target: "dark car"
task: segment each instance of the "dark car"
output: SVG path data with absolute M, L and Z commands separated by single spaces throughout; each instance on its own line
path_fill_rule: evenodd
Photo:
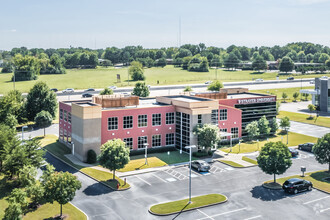
M 204 161 L 200 160 L 196 160 L 198 161 L 193 161 L 191 165 L 193 166 L 191 167 L 195 169 L 199 172 L 208 172 L 210 169 L 210 165 Z
M 83 92 L 82 97 L 92 97 L 94 95 L 90 93 L 84 93 Z
M 86 92 L 95 91 L 95 89 L 91 88 L 89 88 L 83 91 Z
M 311 191 L 313 186 L 313 184 L 309 181 L 297 178 L 293 178 L 285 181 L 282 187 L 285 192 L 290 193 L 296 194 L 301 191 L 307 190 Z
M 312 152 L 312 149 L 314 145 L 314 143 L 306 143 L 298 145 L 298 149 L 301 150 Z
M 294 80 L 294 77 L 288 77 L 287 80 Z
M 50 91 L 54 91 L 55 93 L 59 90 L 57 88 L 53 88 L 51 89 L 50 90 Z
M 294 157 L 299 155 L 299 154 L 298 150 L 294 148 L 289 147 L 289 150 L 293 158 Z

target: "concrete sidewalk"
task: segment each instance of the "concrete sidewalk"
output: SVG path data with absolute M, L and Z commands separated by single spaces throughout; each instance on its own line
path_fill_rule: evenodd
M 259 152 L 248 153 L 244 154 L 245 153 L 239 154 L 226 153 L 220 150 L 218 150 L 214 153 L 218 155 L 219 155 L 220 159 L 219 157 L 220 160 L 225 160 L 232 161 L 236 163 L 244 166 L 247 167 L 255 166 L 255 165 L 246 161 L 242 160 L 242 157 L 245 156 L 258 156 L 259 154 Z

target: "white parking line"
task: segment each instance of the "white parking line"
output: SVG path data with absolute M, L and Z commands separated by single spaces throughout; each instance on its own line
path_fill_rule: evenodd
M 212 219 L 210 220 L 215 220 L 210 216 L 206 214 L 207 213 L 200 211 L 202 210 L 197 209 L 197 211 L 198 211 L 204 215 L 208 217 L 206 218 Z
M 318 201 L 324 199 L 329 198 L 330 196 L 326 196 L 324 197 L 310 201 L 303 203 L 304 205 Z
M 151 184 L 145 180 L 141 178 L 138 176 L 136 176 L 136 177 L 147 184 L 151 186 Z
M 241 211 L 246 209 L 248 208 L 243 208 L 235 210 L 234 210 L 222 213 L 211 216 L 210 215 L 211 218 L 223 215 L 229 214 L 235 212 Z M 199 220 L 201 220 L 209 218 L 210 217 L 206 217 L 198 219 Z
M 263 216 L 259 215 L 257 216 L 256 216 L 245 219 L 243 220 L 249 220 L 253 219 L 260 218 Z
M 327 209 L 320 210 L 321 213 L 325 211 L 330 210 L 330 208 L 325 208 Z
M 153 176 L 157 178 L 166 183 L 168 181 L 166 181 L 158 176 L 154 174 L 152 174 Z

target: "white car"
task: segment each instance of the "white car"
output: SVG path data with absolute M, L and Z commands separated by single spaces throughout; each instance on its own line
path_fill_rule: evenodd
M 328 76 L 322 76 L 321 79 L 328 79 Z
M 115 86 L 109 86 L 108 88 L 113 90 L 118 88 Z
M 68 88 L 64 90 L 63 89 L 62 93 L 74 93 L 74 89 L 72 88 Z
M 256 79 L 255 82 L 263 82 L 263 79 L 259 78 L 260 79 Z
M 205 82 L 205 84 L 211 84 L 212 82 L 213 81 L 209 81 Z
M 312 80 L 311 79 L 310 84 L 315 84 L 315 82 L 316 81 Z

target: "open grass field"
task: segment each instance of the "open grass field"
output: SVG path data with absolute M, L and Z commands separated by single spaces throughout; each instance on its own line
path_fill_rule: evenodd
M 226 201 L 226 196 L 219 194 L 210 194 L 206 195 L 200 196 L 190 198 L 192 199 L 192 203 L 188 204 L 189 199 L 185 199 L 156 205 L 150 207 L 150 211 L 156 214 L 160 214 L 164 215 L 177 212 L 184 211 L 191 209 L 193 209 L 204 206 L 218 203 Z
M 231 154 L 232 153 L 248 153 L 258 151 L 265 145 L 268 141 L 273 142 L 281 141 L 283 136 L 283 143 L 286 143 L 287 139 L 287 135 L 282 135 L 278 134 L 277 136 L 271 137 L 270 137 L 267 142 L 267 139 L 259 139 L 259 142 L 255 141 L 244 142 L 239 145 L 240 144 L 233 145 Z M 289 132 L 289 135 L 288 146 L 296 146 L 299 144 L 309 142 L 315 143 L 317 142 L 317 138 L 305 135 L 292 132 Z M 225 147 L 227 148 L 221 149 L 221 150 L 227 153 L 231 152 L 230 151 L 230 147 Z
M 28 92 L 30 88 L 34 85 L 36 81 L 45 81 L 50 88 L 56 88 L 60 90 L 67 88 L 82 89 L 91 88 L 103 88 L 111 85 L 115 85 L 118 87 L 127 86 L 128 69 L 126 68 L 116 69 L 112 67 L 106 68 L 99 67 L 96 69 L 68 69 L 67 74 L 61 75 L 51 74 L 38 76 L 38 80 L 28 81 L 16 82 L 16 88 L 22 92 Z M 149 85 L 157 85 L 158 80 L 160 85 L 181 84 L 200 83 L 210 80 L 216 80 L 216 70 L 211 68 L 209 72 L 189 72 L 180 68 L 174 68 L 171 64 L 163 68 L 156 67 L 145 69 L 146 83 Z M 217 70 L 217 79 L 218 79 L 224 82 L 229 81 L 249 81 L 258 78 L 262 78 L 265 80 L 276 80 L 277 73 L 271 72 L 261 73 L 257 73 L 253 71 L 237 71 Z M 0 74 L 0 94 L 4 94 L 13 89 L 13 82 L 11 82 L 12 73 Z M 309 78 L 318 77 L 321 75 L 303 75 L 302 78 Z M 117 84 L 117 74 L 119 74 L 121 78 L 121 82 Z M 280 79 L 286 79 L 288 76 L 280 76 Z M 130 87 L 136 83 L 134 82 L 130 82 Z M 323 74 L 326 75 L 330 75 L 330 74 Z
M 283 88 L 275 89 L 257 90 L 250 90 L 250 92 L 260 93 L 265 94 L 275 95 L 277 96 L 277 100 L 283 102 L 282 95 L 284 91 L 288 96 L 288 98 L 284 101 L 289 102 L 290 102 L 294 101 L 293 97 L 293 93 L 298 92 L 298 94 L 301 88 L 300 87 L 296 87 L 294 88 Z M 312 89 L 315 87 L 311 86 L 309 87 L 302 87 L 302 89 Z M 297 101 L 300 101 L 301 97 L 300 94 L 299 97 L 298 96 Z M 310 97 L 309 95 L 308 100 L 311 100 L 311 96 Z M 305 98 L 303 97 L 302 97 L 303 99 Z
M 276 182 L 282 185 L 287 179 L 294 178 L 299 178 L 307 180 L 312 182 L 313 183 L 313 187 L 324 191 L 330 193 L 330 181 L 325 179 L 326 178 L 330 178 L 330 172 L 323 170 L 321 171 L 320 171 L 305 173 L 305 177 L 301 177 L 300 175 L 297 175 L 286 177 L 276 179 Z M 272 180 L 265 182 L 268 183 L 273 182 L 273 180 Z
M 321 126 L 328 127 L 330 128 L 330 118 L 320 116 L 318 117 L 315 116 L 315 112 L 311 115 L 313 115 L 313 118 L 312 119 L 308 118 L 310 117 L 310 115 L 299 113 L 294 112 L 280 111 L 278 116 L 276 117 L 281 118 L 282 118 L 286 116 L 289 117 L 290 120 L 294 121 L 301 122 L 309 124 Z

